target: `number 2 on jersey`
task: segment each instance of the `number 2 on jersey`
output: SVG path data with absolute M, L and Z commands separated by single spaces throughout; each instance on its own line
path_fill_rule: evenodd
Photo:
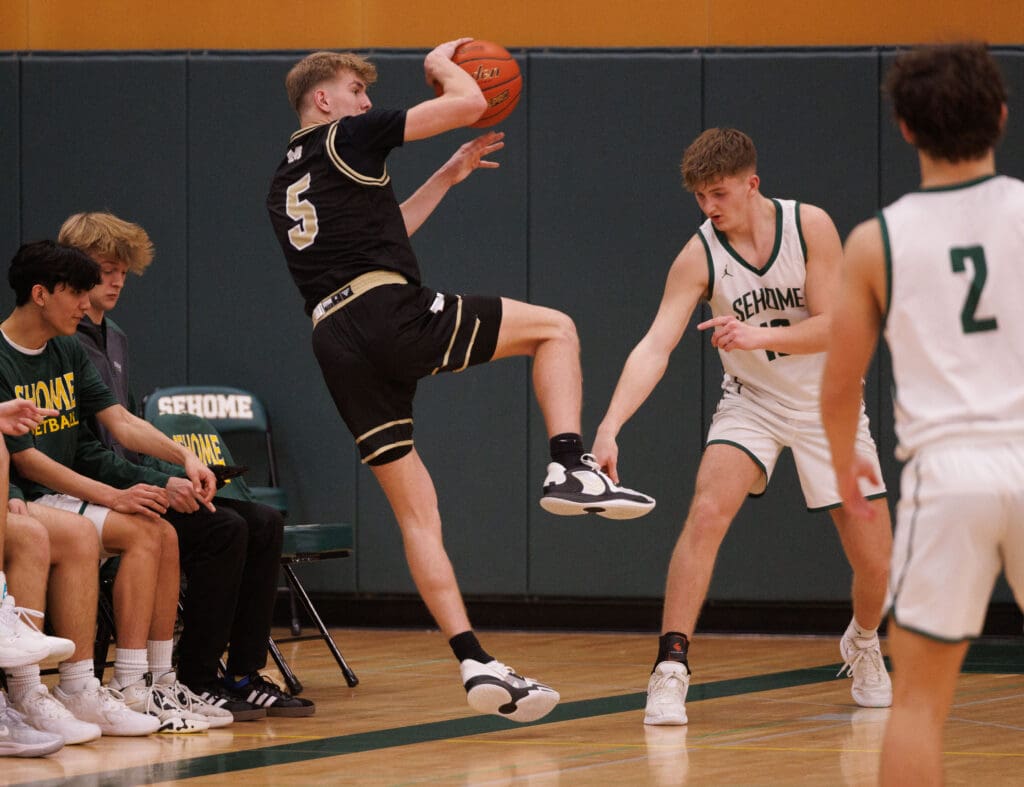
M 981 246 L 951 248 L 950 252 L 952 269 L 956 273 L 964 273 L 966 269 L 965 260 L 970 259 L 974 272 L 961 313 L 961 323 L 964 333 L 982 332 L 996 330 L 998 326 L 995 317 L 980 318 L 976 317 L 976 313 L 981 295 L 987 279 L 987 266 L 984 250 Z
M 288 231 L 289 241 L 295 249 L 301 251 L 314 243 L 318 233 L 318 218 L 315 206 L 309 200 L 301 199 L 300 195 L 310 187 L 311 182 L 310 173 L 306 175 L 294 183 L 287 189 L 286 212 L 289 217 L 298 223 Z

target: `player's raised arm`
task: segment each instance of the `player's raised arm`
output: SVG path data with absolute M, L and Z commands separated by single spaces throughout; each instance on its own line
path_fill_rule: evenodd
M 425 57 L 424 66 L 427 84 L 440 87 L 441 95 L 423 102 L 407 110 L 404 138 L 406 142 L 427 138 L 457 128 L 468 126 L 477 121 L 486 109 L 487 103 L 475 79 L 467 72 L 453 62 L 452 57 L 458 46 L 473 39 L 462 38 L 440 44 Z
M 498 168 L 500 163 L 484 158 L 504 147 L 504 132 L 487 132 L 459 147 L 453 156 L 440 168 L 412 195 L 400 205 L 407 232 L 410 236 L 415 233 L 440 202 L 450 188 L 464 180 L 478 168 Z

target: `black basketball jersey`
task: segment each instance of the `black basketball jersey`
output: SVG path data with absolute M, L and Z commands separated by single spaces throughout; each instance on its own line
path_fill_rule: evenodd
M 404 275 L 411 283 L 420 284 L 420 271 L 386 167 L 386 156 L 404 141 L 405 110 L 371 110 L 365 114 L 343 118 L 335 122 L 301 129 L 292 135 L 284 158 L 274 176 L 267 199 L 269 215 L 286 258 L 289 270 L 305 301 L 306 313 L 310 314 L 317 303 L 359 275 L 372 270 L 390 270 Z

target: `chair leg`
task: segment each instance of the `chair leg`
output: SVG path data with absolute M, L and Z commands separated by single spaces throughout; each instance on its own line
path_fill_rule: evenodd
M 295 594 L 289 585 L 288 590 L 291 619 L 291 634 L 293 637 L 297 637 L 301 635 L 301 622 L 299 618 Z
M 287 581 L 307 612 L 313 620 L 343 673 L 347 683 L 352 688 L 360 682 L 345 660 L 295 573 L 291 565 L 285 563 L 281 565 L 284 570 Z
M 303 692 L 304 686 L 295 675 L 272 637 L 268 637 L 268 643 L 269 651 L 273 659 L 282 675 L 289 693 L 296 696 Z

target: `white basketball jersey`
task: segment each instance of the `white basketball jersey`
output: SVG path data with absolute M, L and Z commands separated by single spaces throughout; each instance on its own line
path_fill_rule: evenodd
M 806 267 L 806 249 L 800 227 L 798 201 L 772 199 L 776 209 L 776 232 L 773 250 L 765 265 L 758 269 L 742 258 L 707 219 L 698 230 L 704 244 L 709 266 L 709 302 L 714 316 L 729 315 L 756 326 L 775 327 L 795 324 L 809 317 L 805 293 Z M 719 351 L 725 373 L 723 387 L 750 396 L 767 408 L 789 418 L 818 419 L 820 383 L 825 353 L 794 355 L 762 350 Z
M 884 332 L 892 355 L 898 457 L 906 459 L 927 442 L 954 437 L 978 439 L 994 435 L 1009 439 L 1024 435 L 1024 182 L 1004 176 L 991 176 L 952 187 L 929 189 L 907 194 L 881 212 L 889 300 Z

